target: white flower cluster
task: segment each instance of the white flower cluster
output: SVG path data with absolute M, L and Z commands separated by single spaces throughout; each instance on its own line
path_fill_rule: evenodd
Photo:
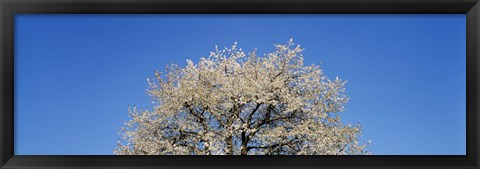
M 276 51 L 259 58 L 254 51 L 246 55 L 236 44 L 223 50 L 215 49 L 208 58 L 201 58 L 197 64 L 187 59 L 187 67 L 181 68 L 176 65 L 167 66 L 165 74 L 156 73 L 156 81 L 148 80 L 150 87 L 147 91 L 156 105 L 152 110 L 144 110 L 130 109 L 131 120 L 126 123 L 121 132 L 122 136 L 114 153 L 121 155 L 210 155 L 218 154 L 231 155 L 325 155 L 370 154 L 366 149 L 368 143 L 361 143 L 357 140 L 361 135 L 360 126 L 343 125 L 338 113 L 344 110 L 343 106 L 349 99 L 344 93 L 345 82 L 338 78 L 331 80 L 325 76 L 319 66 L 303 66 L 302 49 L 291 40 L 285 45 L 275 45 Z

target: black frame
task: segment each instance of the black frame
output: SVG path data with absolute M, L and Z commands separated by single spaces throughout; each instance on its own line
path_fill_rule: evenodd
M 478 107 L 480 103 L 479 76 L 480 9 L 479 0 L 309 0 L 171 0 L 42 0 L 0 0 L 1 25 L 0 107 L 0 165 L 2 169 L 13 168 L 458 168 L 469 169 L 480 168 L 480 153 L 479 114 Z M 14 18 L 15 14 L 28 14 L 34 14 L 165 14 L 268 14 L 466 14 L 467 23 L 467 70 L 467 104 L 467 155 L 417 156 L 384 155 L 366 156 L 112 156 L 46 156 L 14 155 Z

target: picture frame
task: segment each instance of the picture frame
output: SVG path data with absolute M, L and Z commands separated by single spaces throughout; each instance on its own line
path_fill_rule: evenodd
M 453 168 L 474 169 L 480 167 L 480 136 L 479 132 L 480 124 L 478 105 L 480 92 L 479 87 L 480 27 L 480 8 L 478 0 L 311 0 L 266 0 L 260 1 L 246 0 L 110 0 L 4 0 L 0 1 L 1 20 L 1 52 L 0 131 L 0 165 L 2 169 L 25 168 Z M 65 155 L 42 156 L 36 155 L 14 155 L 14 147 L 14 73 L 14 18 L 16 14 L 466 14 L 467 61 L 466 65 L 467 77 L 466 105 L 467 111 L 467 151 L 466 155 L 398 155 L 348 156 L 141 156 Z

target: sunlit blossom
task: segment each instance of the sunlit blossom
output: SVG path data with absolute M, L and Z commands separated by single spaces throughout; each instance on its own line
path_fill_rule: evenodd
M 235 44 L 230 48 L 220 49 L 216 46 L 208 58 L 201 58 L 197 64 L 187 59 L 187 66 L 169 65 L 164 72 L 155 72 L 156 80 L 146 79 L 150 87 L 147 91 L 156 105 L 151 109 L 143 110 L 133 107 L 129 109 L 131 118 L 121 130 L 121 138 L 113 153 L 120 155 L 203 155 L 207 154 L 232 155 L 335 155 L 370 154 L 366 149 L 369 142 L 365 143 L 358 141 L 362 131 L 359 125 L 342 124 L 340 115 L 349 99 L 344 93 L 346 82 L 337 77 L 330 81 L 318 65 L 304 66 L 302 53 L 304 49 L 294 45 L 293 40 L 284 45 L 275 45 L 275 51 L 260 57 L 255 52 L 245 53 Z

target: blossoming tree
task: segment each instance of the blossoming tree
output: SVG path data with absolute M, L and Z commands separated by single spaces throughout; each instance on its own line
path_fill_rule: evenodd
M 197 64 L 187 59 L 188 66 L 181 68 L 176 65 L 167 66 L 165 73 L 157 72 L 155 82 L 147 79 L 150 87 L 148 91 L 156 106 L 149 110 L 140 110 L 134 107 L 129 109 L 131 118 L 120 131 L 122 135 L 113 153 L 120 155 L 217 155 L 335 155 L 370 154 L 366 149 L 368 143 L 361 143 L 357 140 L 361 134 L 360 126 L 344 125 L 339 115 L 344 109 L 344 105 L 349 99 L 344 93 L 345 82 L 337 78 L 333 80 L 328 79 L 318 65 L 304 66 L 302 53 L 303 49 L 296 45 L 290 40 L 286 45 L 275 45 L 276 51 L 260 57 L 253 51 L 247 55 L 236 44 L 223 50 L 216 49 L 208 58 L 201 58 Z

